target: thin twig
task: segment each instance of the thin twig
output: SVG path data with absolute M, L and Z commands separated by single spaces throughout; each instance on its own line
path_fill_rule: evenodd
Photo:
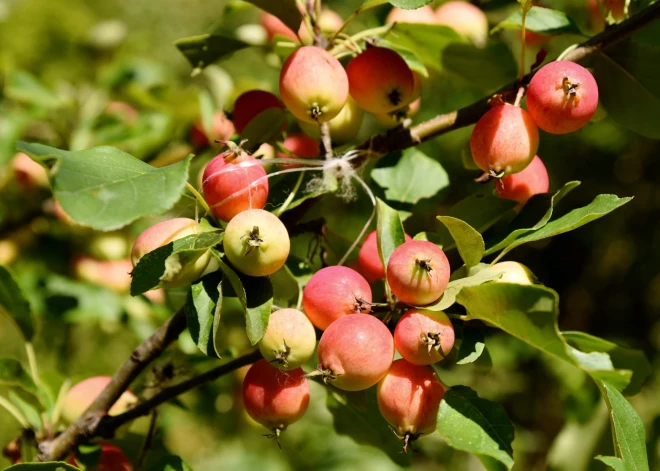
M 144 442 L 139 455 L 136 461 L 135 469 L 139 471 L 142 469 L 143 465 L 148 453 L 152 446 L 153 440 L 155 435 L 157 419 L 158 415 L 157 409 L 152 409 L 151 414 L 150 423 L 147 435 Z
M 322 143 L 324 150 L 324 154 L 326 159 L 332 159 L 333 157 L 332 143 L 331 139 L 329 123 L 325 122 L 320 124 L 320 130 Z

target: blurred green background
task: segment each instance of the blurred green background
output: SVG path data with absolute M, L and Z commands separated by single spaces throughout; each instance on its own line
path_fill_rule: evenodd
M 157 218 L 142 221 L 123 231 L 114 244 L 82 228 L 73 228 L 55 217 L 48 191 L 17 185 L 10 166 L 15 139 L 38 140 L 63 148 L 84 148 L 103 143 L 114 144 L 145 160 L 162 164 L 182 158 L 189 150 L 189 126 L 200 116 L 199 90 L 210 92 L 218 107 L 228 109 L 239 92 L 255 87 L 276 91 L 280 59 L 260 48 L 241 51 L 194 78 L 190 66 L 172 43 L 177 39 L 220 29 L 259 38 L 263 33 L 257 25 L 258 9 L 221 0 L 106 0 L 0 0 L 0 168 L 0 263 L 11 266 L 40 320 L 36 346 L 40 367 L 48 382 L 58 387 L 66 376 L 75 381 L 93 375 L 110 374 L 151 331 L 182 301 L 183 293 L 169 293 L 167 305 L 154 304 L 74 279 L 73 258 L 94 252 L 94 240 L 124 254 L 132 237 Z M 629 398 L 645 423 L 651 469 L 660 470 L 660 224 L 660 144 L 621 128 L 605 115 L 598 121 L 566 137 L 543 134 L 539 153 L 549 170 L 553 190 L 574 179 L 583 183 L 560 203 L 559 213 L 587 204 L 600 192 L 635 197 L 631 203 L 601 220 L 551 240 L 522 246 L 506 257 L 529 266 L 542 282 L 558 291 L 561 298 L 560 329 L 584 331 L 645 351 L 654 369 L 641 393 Z M 490 357 L 466 366 L 440 365 L 443 383 L 469 385 L 483 397 L 503 404 L 516 427 L 516 470 L 567 470 L 606 469 L 591 457 L 612 454 L 608 418 L 595 386 L 582 372 L 556 363 L 517 340 L 491 330 L 486 342 Z M 163 406 L 160 417 L 162 426 L 149 462 L 167 453 L 178 454 L 196 470 L 237 469 L 287 470 L 292 469 L 397 469 L 384 453 L 334 433 L 323 388 L 312 384 L 312 406 L 303 420 L 285 432 L 281 452 L 245 414 L 236 399 L 241 377 L 239 372 L 182 397 L 182 404 Z M 453 73 L 449 66 L 423 83 L 422 108 L 415 122 L 468 104 L 515 78 L 519 41 L 511 31 L 495 39 L 499 45 L 496 65 L 480 65 L 479 80 Z M 413 214 L 404 224 L 410 234 L 436 228 L 434 218 L 467 194 L 493 191 L 473 182 L 476 172 L 464 168 L 470 128 L 451 133 L 420 146 L 428 155 L 443 163 L 452 184 L 434 197 L 402 209 Z M 365 197 L 350 205 L 329 197 L 315 209 L 340 236 L 327 239 L 338 253 L 356 236 L 371 210 Z M 413 457 L 414 470 L 478 470 L 483 468 L 476 458 L 450 449 L 434 436 L 421 440 Z M 176 348 L 156 364 L 159 370 L 172 363 L 178 380 L 215 364 L 199 353 L 186 332 Z M 228 304 L 224 318 L 229 356 L 248 347 L 238 311 Z M 138 124 L 130 126 L 101 117 L 106 103 L 112 100 L 126 101 L 141 112 Z M 22 345 L 11 323 L 0 323 L 0 356 L 25 359 Z M 585 31 L 591 30 L 584 0 L 557 0 L 550 6 L 570 13 Z M 516 6 L 515 2 L 483 1 L 492 26 Z M 388 6 L 371 11 L 349 28 L 349 33 L 380 23 L 387 13 Z M 1 412 L 0 446 L 17 437 L 18 424 Z M 129 434 L 118 441 L 132 458 L 138 453 L 142 438 Z M 559 37 L 547 44 L 552 58 L 580 37 Z M 361 1 L 325 2 L 345 18 Z M 152 383 L 172 381 L 152 372 L 137 385 L 147 396 Z M 184 198 L 169 215 L 194 215 L 194 201 Z M 218 149 L 204 150 L 195 161 L 195 173 Z M 294 238 L 294 253 L 305 253 L 310 238 Z M 369 121 L 360 133 L 365 136 L 380 129 Z M 389 165 L 389 156 L 377 165 Z M 0 466 L 10 463 L 0 456 Z

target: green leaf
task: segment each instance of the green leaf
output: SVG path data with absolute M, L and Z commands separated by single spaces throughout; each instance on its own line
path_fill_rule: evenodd
M 362 5 L 358 8 L 357 12 L 362 12 L 375 7 L 383 5 L 389 2 L 389 0 L 365 0 Z
M 458 353 L 457 364 L 462 365 L 475 362 L 481 356 L 485 349 L 485 340 L 483 328 L 462 328 L 462 337 Z
M 441 298 L 429 305 L 422 307 L 425 309 L 435 311 L 444 311 L 454 304 L 459 293 L 464 287 L 478 286 L 487 282 L 496 280 L 502 277 L 502 272 L 491 268 L 487 268 L 477 272 L 476 274 L 470 276 L 457 279 L 450 281 L 445 290 Z
M 402 453 L 403 443 L 391 432 L 389 425 L 381 415 L 377 404 L 375 388 L 354 392 L 341 391 L 328 385 L 326 404 L 333 417 L 334 426 L 337 433 L 351 437 L 355 442 L 375 447 L 385 452 L 392 461 L 401 466 L 409 466 L 411 459 L 409 454 Z
M 75 461 L 77 466 L 84 470 L 92 470 L 97 469 L 101 461 L 103 452 L 100 444 L 86 444 L 84 445 L 79 445 L 75 451 Z
M 123 304 L 121 296 L 117 293 L 104 287 L 84 282 L 77 281 L 63 276 L 51 274 L 46 280 L 46 291 L 50 297 L 66 297 L 75 299 L 75 305 L 68 307 L 64 313 L 64 320 L 68 322 L 77 322 L 94 320 L 116 322 L 120 319 L 123 312 Z
M 267 12 L 272 14 L 277 17 L 292 30 L 297 33 L 301 23 L 302 17 L 299 9 L 298 9 L 296 0 L 279 0 L 275 1 L 271 0 L 245 0 L 251 3 Z
M 489 43 L 486 48 L 478 48 L 472 45 L 457 43 L 449 45 L 442 54 L 442 64 L 445 69 L 456 74 L 468 82 L 472 86 L 477 87 L 487 92 L 492 92 L 515 80 L 517 76 L 518 65 L 510 49 L 506 44 L 499 42 Z
M 4 471 L 80 471 L 79 468 L 73 466 L 63 462 L 45 462 L 43 463 L 22 463 L 11 466 L 5 469 Z
M 434 0 L 389 0 L 389 3 L 396 7 L 406 9 L 416 9 L 428 4 Z
M 38 393 L 37 388 L 32 378 L 25 370 L 19 361 L 14 359 L 2 358 L 0 361 L 0 384 L 18 387 L 26 391 L 36 395 Z
M 12 275 L 6 267 L 0 265 L 0 312 L 4 313 L 14 321 L 24 336 L 26 341 L 31 341 L 34 335 L 34 329 L 30 306 Z
M 514 436 L 514 428 L 503 407 L 493 402 L 479 398 L 476 392 L 465 386 L 455 386 L 446 391 L 438 413 L 437 431 L 440 435 L 452 448 L 472 453 L 478 456 L 484 455 L 496 459 L 510 469 L 513 465 L 513 454 L 512 443 Z
M 176 279 L 187 264 L 191 263 L 203 256 L 213 247 L 217 245 L 222 241 L 225 234 L 214 232 L 218 229 L 211 228 L 212 230 L 195 234 L 176 240 L 144 255 L 139 261 L 132 273 L 131 295 L 135 296 L 160 286 L 164 283 Z
M 563 198 L 581 183 L 577 181 L 567 182 L 561 189 L 552 194 L 535 195 L 530 199 L 514 222 L 514 230 L 502 240 L 486 250 L 485 255 L 494 253 L 506 247 L 519 237 L 533 231 L 541 228 L 551 219 L 554 209 Z M 538 218 L 538 214 L 543 214 L 541 218 Z
M 632 40 L 627 40 L 595 55 L 594 73 L 599 89 L 599 99 L 608 114 L 621 126 L 649 138 L 660 139 L 660 78 L 660 45 Z
M 36 106 L 41 108 L 54 109 L 62 106 L 65 102 L 51 91 L 34 76 L 26 71 L 18 70 L 11 70 L 6 77 L 6 83 L 4 89 L 4 94 L 11 99 L 23 103 Z
M 651 373 L 651 365 L 645 354 L 641 351 L 622 347 L 612 342 L 581 332 L 562 332 L 563 337 L 569 344 L 584 353 L 591 353 L 598 352 L 607 354 L 612 367 L 621 370 L 629 370 L 633 373 L 630 383 L 623 392 L 627 395 L 635 395 L 640 391 L 644 381 L 648 378 Z
M 534 6 L 527 12 L 525 26 L 526 30 L 546 35 L 552 35 L 564 33 L 577 34 L 582 34 L 575 21 L 563 12 L 545 8 Z M 491 34 L 497 32 L 503 29 L 521 29 L 522 23 L 522 9 L 517 10 L 491 30 Z
M 522 237 L 517 239 L 505 248 L 498 256 L 495 261 L 500 259 L 509 252 L 515 248 L 526 243 L 540 240 L 568 232 L 584 225 L 605 215 L 622 206 L 632 200 L 632 197 L 620 198 L 614 195 L 598 195 L 589 205 L 579 208 L 573 210 L 567 214 L 555 220 L 551 221 L 541 228 L 527 234 Z
M 603 381 L 601 388 L 610 412 L 615 448 L 623 463 L 626 471 L 648 471 L 649 469 L 646 447 L 644 426 L 642 420 L 629 402 L 624 398 L 622 394 L 609 384 Z
M 215 326 L 219 326 L 220 311 L 222 304 L 222 289 L 221 285 L 222 277 L 220 273 L 214 272 L 204 277 L 196 283 L 191 286 L 191 290 L 188 292 L 184 306 L 184 311 L 187 318 L 187 326 L 193 340 L 201 352 L 208 356 L 214 357 L 218 356 L 214 341 L 216 330 Z
M 601 461 L 615 471 L 627 471 L 624 463 L 621 459 L 617 457 L 597 455 L 594 459 Z
M 275 305 L 286 307 L 291 306 L 295 306 L 299 298 L 301 287 L 298 281 L 289 268 L 285 265 L 282 269 L 276 271 L 274 274 L 270 275 L 270 279 L 273 286 L 273 295 Z
M 116 148 L 104 146 L 81 151 L 70 152 L 43 145 L 19 142 L 17 146 L 18 150 L 26 153 L 38 161 L 58 160 L 53 169 L 54 179 L 53 186 L 54 194 L 66 213 L 79 224 L 106 231 L 118 229 L 143 216 L 157 214 L 167 211 L 179 200 L 187 179 L 190 156 L 176 164 L 161 168 L 155 168 Z
M 437 219 L 445 225 L 451 234 L 455 242 L 460 255 L 468 269 L 478 264 L 482 259 L 485 249 L 485 244 L 481 234 L 464 221 L 448 216 L 438 216 Z
M 211 64 L 235 52 L 252 46 L 252 45 L 234 38 L 215 34 L 206 34 L 179 39 L 174 44 L 189 62 L 196 72 Z
M 402 48 L 412 51 L 417 55 L 424 65 L 437 71 L 442 70 L 442 56 L 446 47 L 450 44 L 456 42 L 466 42 L 463 38 L 451 28 L 443 25 L 397 23 L 387 36 L 387 41 Z
M 256 278 L 245 276 L 239 277 L 236 273 L 220 256 L 216 250 L 211 250 L 218 263 L 220 268 L 239 300 L 243 308 L 246 322 L 246 333 L 252 345 L 256 345 L 261 339 L 266 331 L 273 303 L 273 287 L 268 277 L 260 277 Z
M 279 108 L 270 108 L 263 111 L 253 118 L 245 128 L 241 135 L 241 139 L 247 139 L 245 149 L 249 151 L 256 150 L 263 143 L 271 140 L 281 134 L 283 128 L 287 122 L 287 114 L 286 110 Z
M 382 187 L 386 189 L 385 195 L 388 200 L 413 204 L 424 198 L 430 198 L 449 185 L 448 175 L 440 163 L 413 147 L 404 151 L 401 158 L 395 166 L 373 169 L 371 173 L 372 178 Z
M 377 238 L 378 252 L 384 267 L 386 267 L 392 254 L 397 247 L 405 243 L 405 233 L 399 215 L 398 211 L 390 207 L 377 197 L 377 203 L 376 207 L 377 215 Z
M 193 471 L 193 469 L 178 456 L 171 455 L 163 458 L 148 468 L 147 467 L 147 471 Z
M 20 394 L 20 390 L 10 390 L 8 394 L 10 402 L 16 406 L 36 431 L 37 430 L 41 429 L 42 425 L 41 413 L 43 412 L 43 406 L 35 399 L 32 396 L 24 394 Z

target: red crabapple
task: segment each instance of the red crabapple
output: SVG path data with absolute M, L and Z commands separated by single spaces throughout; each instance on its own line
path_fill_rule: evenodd
M 412 305 L 425 305 L 436 301 L 443 293 L 448 283 L 450 275 L 450 267 L 446 255 L 437 245 L 427 241 L 412 240 L 403 244 L 395 249 L 391 256 L 387 266 L 387 281 L 394 295 L 402 302 Z
M 16 180 L 20 184 L 25 187 L 32 187 L 49 188 L 49 178 L 46 168 L 30 158 L 26 153 L 17 153 L 12 161 L 12 166 Z
M 332 141 L 339 144 L 345 144 L 355 139 L 360 131 L 364 115 L 364 111 L 357 105 L 353 99 L 349 96 L 345 105 L 337 116 L 328 122 L 330 134 Z M 320 127 L 318 123 L 310 123 L 298 120 L 298 123 L 302 131 L 316 139 L 320 139 L 321 135 L 320 131 Z
M 531 162 L 525 169 L 520 172 L 506 176 L 504 178 L 495 181 L 495 185 L 496 191 L 499 197 L 516 201 L 520 203 L 525 203 L 534 195 L 548 192 L 549 188 L 549 177 L 545 166 L 539 157 L 535 156 Z
M 313 325 L 303 313 L 296 309 L 287 308 L 278 310 L 270 315 L 266 332 L 259 342 L 259 349 L 266 360 L 281 369 L 288 370 L 300 367 L 310 359 L 314 352 L 316 345 L 316 335 Z
M 421 79 L 417 73 L 413 71 L 414 82 L 413 101 L 401 108 L 389 113 L 381 114 L 374 114 L 374 117 L 379 124 L 389 129 L 401 124 L 407 119 L 411 118 L 418 112 L 421 107 Z
M 261 163 L 240 149 L 231 149 L 220 154 L 210 161 L 204 172 L 202 185 L 204 196 L 213 214 L 220 219 L 227 222 L 241 212 L 250 209 L 260 209 L 265 206 L 268 196 L 269 188 L 265 170 Z
M 378 319 L 368 314 L 360 314 L 341 317 L 331 324 L 322 335 L 318 347 L 319 371 L 325 381 L 340 389 L 348 391 L 356 391 L 366 389 L 374 385 L 386 374 L 392 363 L 394 353 L 393 338 L 387 327 Z
M 377 238 L 377 231 L 374 230 L 367 235 L 358 254 L 357 265 L 358 263 L 359 272 L 371 283 L 385 278 L 385 269 L 378 253 Z M 405 240 L 409 241 L 413 239 L 407 234 L 405 234 Z
M 447 315 L 442 312 L 428 311 L 421 309 L 410 309 L 399 319 L 394 332 L 394 338 L 395 348 L 405 360 L 416 365 L 429 365 L 437 362 L 447 357 L 453 346 L 455 338 L 453 326 Z
M 372 299 L 372 293 L 368 282 L 357 271 L 341 266 L 329 266 L 321 269 L 312 276 L 303 290 L 303 308 L 306 315 L 317 328 L 324 330 L 336 320 L 350 314 L 369 312 Z
M 397 23 L 431 24 L 435 23 L 435 13 L 430 5 L 426 5 L 412 10 L 393 7 L 388 14 L 385 21 L 386 24 Z
M 393 50 L 381 47 L 370 47 L 348 63 L 346 70 L 348 78 L 350 94 L 359 106 L 368 111 L 377 114 L 390 113 L 410 103 L 414 98 L 415 79 L 411 70 L 403 58 Z
M 470 147 L 476 165 L 483 171 L 492 175 L 501 176 L 522 171 L 533 159 L 538 149 L 539 141 L 538 128 L 528 113 L 523 109 L 513 105 L 505 104 L 491 109 L 480 118 L 473 130 L 470 141 Z
M 334 56 L 324 49 L 313 46 L 303 46 L 290 55 L 282 67 L 279 83 L 280 94 L 286 106 L 296 118 L 307 122 L 320 123 L 329 121 L 338 115 L 346 102 L 348 95 L 348 79 L 345 71 L 341 64 Z
M 295 156 L 282 151 L 278 152 L 278 158 L 286 159 L 299 158 L 314 158 L 319 156 L 321 151 L 319 141 L 305 134 L 297 133 L 299 134 L 290 134 L 283 140 L 282 145 L 283 147 L 294 154 Z M 294 168 L 301 166 L 298 164 L 286 164 L 281 167 L 288 168 Z
M 134 125 L 138 122 L 139 118 L 139 113 L 135 108 L 128 104 L 124 102 L 117 101 L 113 101 L 108 103 L 105 109 L 105 113 L 110 116 L 114 117 L 128 125 Z
M 527 107 L 530 115 L 538 127 L 549 133 L 556 134 L 566 134 L 577 130 L 586 125 L 594 114 L 598 105 L 598 86 L 591 73 L 583 67 L 571 61 L 554 61 L 544 66 L 535 74 L 530 82 L 527 92 Z
M 503 274 L 501 278 L 495 280 L 495 282 L 504 283 L 508 283 L 524 285 L 529 285 L 537 283 L 537 278 L 526 266 L 517 262 L 509 261 L 497 263 L 489 268 L 489 269 L 495 272 L 501 271 Z
M 94 467 L 89 469 L 89 471 L 133 471 L 133 468 L 128 459 L 121 449 L 114 445 L 107 443 L 101 444 L 101 454 L 99 463 Z M 68 463 L 75 466 L 79 466 L 73 454 L 69 458 Z
M 604 13 L 606 17 L 610 12 L 615 21 L 619 22 L 625 19 L 625 10 L 626 0 L 587 0 L 587 8 L 592 28 L 596 30 L 604 29 L 605 23 Z M 601 11 L 601 4 L 603 7 L 603 11 Z
M 245 129 L 251 121 L 261 113 L 269 109 L 274 108 L 284 109 L 284 105 L 278 97 L 270 92 L 262 90 L 250 90 L 241 94 L 234 102 L 234 108 L 232 116 L 237 133 L 242 134 Z M 282 131 L 286 130 L 286 124 L 283 125 Z
M 404 452 L 407 448 L 407 445 L 421 435 L 433 433 L 436 429 L 437 415 L 445 390 L 433 373 L 427 366 L 415 365 L 408 362 L 404 359 L 400 359 L 393 362 L 385 377 L 380 380 L 377 389 L 377 400 L 379 409 L 382 415 L 404 441 Z
M 90 283 L 105 286 L 115 291 L 122 293 L 130 291 L 131 282 L 131 273 L 133 269 L 133 265 L 129 259 L 121 260 L 98 260 L 92 257 L 80 255 L 74 258 L 72 263 L 74 272 L 77 278 Z
M 131 251 L 131 261 L 135 267 L 142 257 L 158 248 L 177 240 L 198 233 L 198 224 L 195 220 L 187 218 L 173 218 L 153 225 L 141 233 L 136 240 Z M 176 288 L 188 285 L 202 276 L 211 260 L 211 253 L 204 252 L 188 260 L 184 267 L 177 273 L 173 275 L 168 279 L 163 281 L 162 288 Z
M 246 411 L 252 419 L 271 430 L 276 438 L 291 424 L 299 420 L 305 413 L 309 404 L 310 394 L 309 384 L 302 369 L 298 368 L 290 371 L 283 371 L 271 365 L 266 359 L 261 359 L 252 365 L 244 378 L 242 390 L 242 396 Z
M 113 379 L 109 376 L 96 376 L 84 380 L 74 385 L 67 393 L 63 402 L 61 417 L 65 423 L 70 424 L 80 417 L 109 383 Z M 138 401 L 137 397 L 130 391 L 125 391 L 110 409 L 108 413 L 110 415 L 115 416 L 125 412 L 135 405 Z
M 435 12 L 436 24 L 449 26 L 476 46 L 481 48 L 485 47 L 489 33 L 488 21 L 485 14 L 476 6 L 468 2 L 460 1 L 450 1 L 441 5 Z
M 298 39 L 297 34 L 287 26 L 277 17 L 269 13 L 262 12 L 260 16 L 260 22 L 263 28 L 266 30 L 268 41 L 272 41 L 275 37 L 277 35 L 283 36 L 297 43 Z
M 260 209 L 252 209 L 240 213 L 227 224 L 223 241 L 224 250 L 227 257 L 234 267 L 248 276 L 259 277 L 271 275 L 281 268 L 285 264 L 290 248 L 290 241 L 286 228 L 279 218 L 267 211 Z
M 191 129 L 190 135 L 193 145 L 197 148 L 203 148 L 208 146 L 213 140 L 229 141 L 236 131 L 234 125 L 223 112 L 216 112 L 213 117 L 213 128 L 210 136 L 207 135 L 200 120 L 196 121 Z

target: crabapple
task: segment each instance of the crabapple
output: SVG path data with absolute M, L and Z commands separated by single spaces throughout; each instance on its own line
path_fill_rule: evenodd
M 435 20 L 436 24 L 449 26 L 476 46 L 481 48 L 485 47 L 489 33 L 488 19 L 481 9 L 471 3 L 462 1 L 450 1 L 441 5 L 435 12 Z
M 370 283 L 381 279 L 385 279 L 385 269 L 378 253 L 377 238 L 377 231 L 374 230 L 367 235 L 358 254 L 357 262 L 359 271 Z M 409 241 L 413 239 L 407 234 L 405 234 L 405 240 Z
M 278 158 L 286 159 L 305 158 L 312 158 L 320 156 L 320 145 L 317 140 L 305 134 L 300 133 L 298 134 L 290 134 L 283 140 L 282 145 L 283 147 L 294 154 L 296 156 L 280 151 L 278 154 Z M 288 168 L 294 168 L 301 166 L 298 164 L 286 164 L 281 167 Z
M 554 61 L 544 66 L 535 74 L 530 82 L 527 92 L 527 107 L 530 115 L 538 127 L 551 134 L 566 134 L 577 130 L 586 125 L 594 114 L 598 105 L 598 86 L 591 73 L 583 67 L 571 61 Z
M 249 276 L 258 277 L 267 276 L 273 274 L 283 266 L 289 254 L 290 242 L 286 228 L 279 218 L 267 211 L 260 209 L 252 209 L 240 213 L 229 222 L 226 228 L 223 242 L 225 253 L 230 261 L 240 272 Z
M 245 408 L 250 417 L 273 432 L 276 437 L 291 424 L 299 420 L 305 413 L 309 404 L 310 394 L 309 384 L 303 370 L 299 368 L 287 371 L 283 371 L 271 365 L 264 358 L 251 365 L 244 379 L 242 389 L 242 396 Z
M 135 108 L 128 104 L 124 102 L 117 101 L 113 101 L 108 103 L 105 109 L 105 113 L 118 119 L 129 125 L 135 125 L 138 121 L 139 117 L 139 113 Z
M 455 337 L 453 326 L 447 315 L 442 312 L 429 311 L 421 309 L 410 309 L 399 319 L 394 332 L 394 338 L 395 348 L 405 360 L 416 365 L 429 365 L 437 362 L 447 357 L 453 346 Z
M 109 376 L 96 376 L 84 380 L 74 385 L 67 393 L 63 402 L 61 416 L 64 422 L 68 424 L 73 422 L 81 416 L 108 384 L 113 379 Z M 127 390 L 120 397 L 110 409 L 107 414 L 114 416 L 125 412 L 135 405 L 138 401 L 137 397 L 131 392 Z
M 323 9 L 320 13 L 316 22 L 322 34 L 330 35 L 341 28 L 344 22 L 340 15 L 333 11 L 328 9 Z M 308 45 L 313 43 L 314 39 L 313 34 L 311 34 L 305 22 L 303 21 L 298 31 L 298 34 L 301 39 L 302 43 Z
M 329 266 L 321 269 L 312 276 L 303 290 L 303 299 L 302 303 L 305 314 L 317 328 L 324 330 L 336 320 L 347 315 L 370 311 L 370 304 L 372 300 L 372 293 L 368 282 L 355 270 L 341 266 Z
M 423 434 L 429 434 L 435 431 L 439 407 L 445 392 L 444 388 L 437 379 L 432 371 L 426 366 L 412 364 L 404 359 L 399 359 L 393 362 L 388 372 L 379 382 L 377 388 L 377 401 L 380 412 L 387 421 L 404 441 L 404 452 L 409 443 Z
M 425 5 L 421 7 L 413 10 L 398 8 L 392 8 L 388 14 L 385 21 L 386 24 L 397 23 L 433 24 L 435 21 L 435 13 L 430 5 Z
M 325 330 L 319 342 L 318 349 L 319 371 L 325 381 L 340 389 L 348 391 L 356 391 L 366 389 L 374 385 L 386 374 L 392 363 L 394 353 L 393 338 L 387 327 L 378 319 L 368 314 L 360 314 L 341 317 L 335 321 Z
M 499 197 L 516 201 L 520 203 L 525 203 L 534 195 L 548 192 L 549 186 L 549 177 L 545 166 L 539 157 L 535 156 L 531 162 L 525 169 L 520 172 L 506 176 L 495 182 L 496 191 Z
M 43 166 L 33 160 L 26 153 L 17 153 L 12 161 L 12 166 L 16 180 L 18 183 L 27 188 L 32 187 L 45 188 L 49 188 L 49 179 L 47 171 Z
M 133 471 L 133 468 L 128 459 L 121 449 L 113 444 L 105 443 L 101 445 L 101 454 L 99 463 L 94 467 L 89 469 L 89 471 Z M 79 466 L 73 454 L 69 458 L 68 463 L 75 466 Z
M 266 12 L 262 12 L 260 16 L 260 25 L 266 30 L 268 41 L 272 41 L 275 37 L 277 35 L 283 36 L 297 43 L 298 39 L 297 34 L 287 26 L 276 16 Z
M 97 235 L 94 235 L 88 246 L 88 249 L 91 255 L 98 259 L 105 260 L 120 260 L 125 258 L 129 252 L 129 245 L 125 236 L 120 233 L 101 233 Z
M 121 293 L 130 291 L 131 279 L 131 273 L 133 269 L 133 265 L 129 259 L 104 261 L 86 256 L 76 256 L 73 261 L 73 268 L 75 275 L 80 279 L 95 284 L 104 286 Z
M 605 19 L 603 14 L 604 12 L 606 17 L 610 12 L 615 21 L 619 22 L 625 19 L 625 10 L 626 0 L 587 0 L 587 6 L 588 14 L 593 28 L 597 30 L 603 29 L 605 25 Z M 601 5 L 603 5 L 603 11 L 601 11 Z
M 266 172 L 261 163 L 241 149 L 231 149 L 220 154 L 210 161 L 204 170 L 202 187 L 205 198 L 213 214 L 220 219 L 227 222 L 241 212 L 250 209 L 260 209 L 264 207 L 268 198 L 269 188 Z
M 394 295 L 402 302 L 413 305 L 424 305 L 434 302 L 442 295 L 448 283 L 450 274 L 450 268 L 448 260 L 442 249 L 432 242 L 425 241 L 411 240 L 396 248 L 390 258 L 386 269 L 387 281 Z
M 196 148 L 203 148 L 208 146 L 210 142 L 216 139 L 223 141 L 229 141 L 235 132 L 235 127 L 231 120 L 229 120 L 225 114 L 221 112 L 216 112 L 213 117 L 212 130 L 212 134 L 208 137 L 200 120 L 194 123 L 190 132 L 191 141 Z
M 285 370 L 290 370 L 300 367 L 310 359 L 314 352 L 316 344 L 316 335 L 313 325 L 303 313 L 297 309 L 287 308 L 276 311 L 270 315 L 267 329 L 259 344 L 259 348 L 264 358 L 279 368 Z
M 382 47 L 370 47 L 348 63 L 346 70 L 348 78 L 350 94 L 359 106 L 368 111 L 377 114 L 390 113 L 410 103 L 414 98 L 415 79 L 411 70 L 403 58 L 394 50 Z
M 498 263 L 490 267 L 490 270 L 503 273 L 502 277 L 494 281 L 501 283 L 508 283 L 526 285 L 535 284 L 537 281 L 536 276 L 525 265 L 511 261 L 507 261 Z
M 476 165 L 484 172 L 501 177 L 507 174 L 520 172 L 529 164 L 536 154 L 539 143 L 539 133 L 536 125 L 528 113 L 520 107 L 506 104 L 492 108 L 480 118 L 473 130 L 470 141 L 470 147 Z
M 151 226 L 140 234 L 134 244 L 131 253 L 132 266 L 136 266 L 142 257 L 151 252 L 176 240 L 198 233 L 198 224 L 195 220 L 187 218 L 174 218 L 163 221 Z M 211 260 L 211 252 L 203 252 L 189 259 L 180 271 L 167 280 L 164 280 L 163 287 L 168 288 L 176 288 L 188 285 L 202 276 Z
M 405 120 L 415 115 L 421 107 L 421 80 L 419 76 L 416 72 L 413 72 L 414 82 L 413 101 L 401 108 L 389 113 L 381 114 L 374 114 L 374 117 L 378 123 L 387 128 L 390 129 L 400 124 Z
M 353 99 L 349 96 L 345 105 L 337 116 L 328 122 L 330 135 L 333 142 L 340 144 L 348 143 L 356 138 L 360 130 L 365 112 L 357 105 Z M 302 121 L 298 121 L 301 130 L 315 139 L 320 139 L 321 135 L 319 123 L 310 123 Z
M 234 125 L 238 133 L 242 134 L 245 129 L 251 121 L 261 113 L 269 109 L 274 108 L 284 109 L 284 105 L 278 97 L 272 93 L 267 91 L 254 89 L 244 92 L 234 101 L 234 108 L 232 116 Z M 283 132 L 286 128 L 286 122 L 282 129 Z
M 346 102 L 348 95 L 348 79 L 345 71 L 341 64 L 334 56 L 324 49 L 313 46 L 303 46 L 290 55 L 282 67 L 279 82 L 280 94 L 285 105 L 297 119 L 308 122 L 317 123 L 327 122 L 338 115 Z

